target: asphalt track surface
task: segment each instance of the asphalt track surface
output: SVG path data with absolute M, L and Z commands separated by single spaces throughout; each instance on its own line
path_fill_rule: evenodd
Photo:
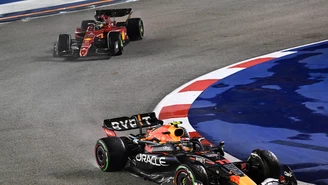
M 239 61 L 286 48 L 327 39 L 328 27 L 328 0 L 291 0 L 287 1 L 253 0 L 205 0 L 201 1 L 195 0 L 144 0 L 114 7 L 133 7 L 136 15 L 142 17 L 145 27 L 145 40 L 131 43 L 125 48 L 122 56 L 99 60 L 65 61 L 52 58 L 52 45 L 59 33 L 64 32 L 72 33 L 81 20 L 92 18 L 94 10 L 36 19 L 26 22 L 17 22 L 0 25 L 0 125 L 0 184 L 68 184 L 135 185 L 142 184 L 147 185 L 152 183 L 138 179 L 124 172 L 112 173 L 103 173 L 96 167 L 93 152 L 94 144 L 98 138 L 105 136 L 101 127 L 103 119 L 113 117 L 151 111 L 164 96 L 184 83 L 206 73 Z

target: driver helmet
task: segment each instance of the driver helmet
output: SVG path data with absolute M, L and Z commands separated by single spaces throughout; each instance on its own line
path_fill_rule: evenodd
M 105 16 L 103 15 L 95 15 L 95 20 L 101 22 L 105 22 L 106 20 Z

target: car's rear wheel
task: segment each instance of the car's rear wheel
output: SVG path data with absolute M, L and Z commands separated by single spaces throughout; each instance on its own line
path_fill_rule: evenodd
M 132 18 L 127 20 L 127 34 L 130 40 L 133 41 L 139 40 L 143 39 L 144 33 L 144 28 L 143 21 L 139 18 Z
M 126 147 L 124 142 L 121 138 L 117 137 L 106 137 L 108 138 L 103 138 L 98 140 L 95 147 L 95 155 L 97 163 L 99 167 L 102 171 L 109 172 L 117 171 L 122 170 L 125 166 L 127 162 L 128 159 Z
M 189 164 L 182 164 L 178 166 L 175 172 L 174 181 L 174 185 L 192 185 L 197 184 L 197 182 L 202 184 L 203 185 L 209 185 L 208 178 L 208 176 L 206 170 L 203 165 Z
M 110 51 L 110 55 L 116 55 L 114 56 L 122 55 L 123 51 L 123 42 L 122 37 L 120 32 L 112 32 L 108 33 L 108 39 L 107 37 L 109 50 Z
M 86 32 L 87 29 L 89 25 L 89 23 L 95 23 L 95 20 L 83 20 L 81 24 L 81 31 L 82 33 Z
M 274 178 L 279 179 L 281 171 L 280 166 L 280 164 L 278 158 L 270 151 L 266 150 L 254 149 L 251 154 L 247 160 L 248 175 L 257 183 L 261 183 L 264 180 L 268 178 Z

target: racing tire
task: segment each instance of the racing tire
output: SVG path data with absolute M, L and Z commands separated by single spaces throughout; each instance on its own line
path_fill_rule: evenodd
M 86 32 L 87 29 L 89 25 L 87 24 L 92 23 L 96 23 L 95 20 L 83 20 L 81 24 L 81 31 L 82 33 Z
M 57 48 L 56 47 L 57 51 L 55 51 L 59 54 L 63 51 L 68 50 L 70 49 L 71 37 L 69 34 L 60 34 L 58 37 L 56 46 Z
M 122 37 L 120 32 L 111 32 L 109 33 L 108 34 L 108 39 L 107 37 L 108 42 L 108 46 L 110 53 L 110 55 L 119 56 L 117 55 L 122 55 L 123 51 L 123 42 Z
M 132 18 L 127 20 L 127 34 L 130 40 L 133 41 L 142 40 L 144 35 L 144 28 L 143 21 L 139 18 Z
M 98 140 L 95 147 L 95 153 L 96 161 L 100 169 L 105 172 L 109 172 L 118 171 L 122 170 L 125 166 L 128 160 L 125 143 L 120 137 L 106 137 L 108 138 L 103 138 Z
M 281 172 L 280 164 L 278 159 L 273 152 L 266 150 L 254 149 L 256 150 L 253 150 L 250 156 L 247 160 L 249 175 L 255 182 L 259 184 L 268 178 L 272 178 L 279 179 Z M 251 168 L 253 167 L 250 167 L 255 165 L 253 164 L 258 164 L 258 168 L 255 170 Z
M 208 176 L 208 175 L 204 166 L 195 164 L 182 164 L 178 166 L 175 172 L 174 179 L 174 185 L 193 185 L 198 183 L 204 185 L 209 185 Z

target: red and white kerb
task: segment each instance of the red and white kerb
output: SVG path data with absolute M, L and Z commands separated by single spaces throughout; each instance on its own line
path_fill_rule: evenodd
M 165 97 L 156 107 L 154 111 L 159 119 L 164 121 L 164 123 L 168 123 L 172 121 L 181 121 L 183 122 L 182 126 L 185 127 L 192 137 L 201 137 L 189 123 L 188 114 L 190 108 L 192 104 L 203 91 L 210 86 L 215 83 L 219 80 L 252 66 L 266 62 L 270 60 L 274 59 L 295 53 L 296 52 L 284 51 L 280 51 L 273 53 L 269 54 L 259 57 L 237 63 L 214 71 L 197 78 L 187 83 L 176 89 Z

